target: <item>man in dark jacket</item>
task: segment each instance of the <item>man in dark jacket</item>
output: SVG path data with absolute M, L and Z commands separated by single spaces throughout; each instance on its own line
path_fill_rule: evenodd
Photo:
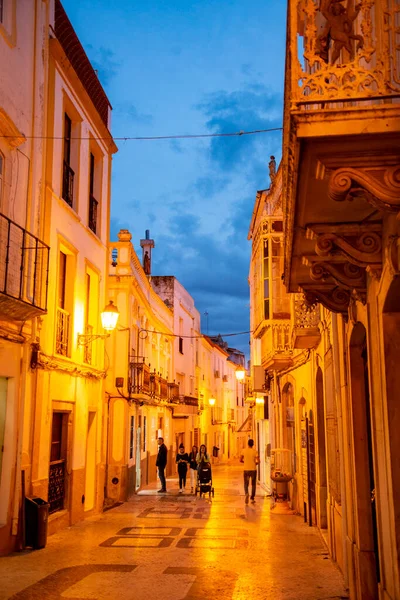
M 159 448 L 156 463 L 157 468 L 158 466 L 158 473 L 161 484 L 161 488 L 157 493 L 164 493 L 167 491 L 166 489 L 165 468 L 167 464 L 167 448 L 165 444 L 163 438 L 159 437 L 158 440 L 158 444 Z

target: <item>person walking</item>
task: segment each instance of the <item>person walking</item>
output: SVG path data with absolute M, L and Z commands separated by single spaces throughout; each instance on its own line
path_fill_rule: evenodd
M 179 492 L 182 494 L 186 486 L 187 468 L 188 464 L 190 461 L 189 455 L 185 451 L 183 442 L 179 446 L 179 450 L 176 456 L 176 461 L 178 469 L 179 481 Z
M 195 492 L 194 491 L 194 488 L 197 484 L 197 465 L 196 458 L 198 453 L 198 449 L 196 445 L 193 445 L 189 457 L 189 469 L 190 475 L 191 493 Z
M 158 469 L 158 474 L 161 484 L 161 488 L 157 493 L 163 493 L 167 492 L 166 487 L 165 468 L 167 464 L 167 457 L 168 451 L 163 438 L 159 436 L 158 440 L 158 444 L 159 448 L 156 462 L 156 466 Z
M 196 462 L 198 466 L 202 463 L 200 462 L 205 462 L 209 463 L 210 462 L 210 458 L 207 452 L 206 446 L 203 443 L 200 447 L 199 452 L 196 457 Z
M 248 447 L 243 450 L 240 458 L 240 462 L 244 464 L 244 481 L 245 503 L 248 504 L 249 502 L 249 483 L 251 478 L 251 502 L 255 504 L 256 482 L 257 471 L 256 467 L 259 463 L 259 456 L 257 450 L 253 448 L 254 444 L 254 440 L 249 438 L 248 443 Z

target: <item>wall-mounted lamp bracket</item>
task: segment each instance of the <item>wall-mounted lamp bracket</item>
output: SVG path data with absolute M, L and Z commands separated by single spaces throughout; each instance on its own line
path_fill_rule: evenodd
M 106 333 L 104 334 L 78 334 L 78 341 L 77 343 L 78 347 L 81 346 L 85 346 L 89 344 L 93 341 L 100 338 L 104 339 L 110 336 L 110 333 Z

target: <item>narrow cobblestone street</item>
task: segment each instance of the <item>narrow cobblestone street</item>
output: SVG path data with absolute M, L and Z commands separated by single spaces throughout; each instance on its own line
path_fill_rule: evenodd
M 245 505 L 242 484 L 242 471 L 238 466 L 216 466 L 214 470 L 213 484 L 215 489 L 215 499 L 199 498 L 189 494 L 179 494 L 176 479 L 168 479 L 168 493 L 164 496 L 157 493 L 155 485 L 139 494 L 130 501 L 96 517 L 49 537 L 46 548 L 12 555 L 0 560 L 1 599 L 30 600 L 65 598 L 73 599 L 164 600 L 236 599 L 269 600 L 321 600 L 347 598 L 340 572 L 330 559 L 317 530 L 306 525 L 300 516 L 280 514 L 277 510 L 271 510 L 271 500 L 258 488 L 255 504 Z

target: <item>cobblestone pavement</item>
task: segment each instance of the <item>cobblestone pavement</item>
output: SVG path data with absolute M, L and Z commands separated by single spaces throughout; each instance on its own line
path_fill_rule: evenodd
M 316 529 L 308 527 L 299 516 L 283 514 L 271 509 L 271 502 L 259 488 L 256 504 L 245 505 L 242 487 L 242 474 L 239 467 L 214 466 L 215 497 L 211 499 L 178 493 L 177 481 L 173 479 L 167 481 L 168 491 L 166 495 L 157 494 L 155 485 L 120 506 L 49 537 L 46 548 L 34 551 L 29 550 L 0 559 L 0 599 L 26 600 L 67 599 L 79 600 L 100 599 L 135 600 L 246 600 L 337 600 L 347 597 L 340 572 L 331 561 Z

